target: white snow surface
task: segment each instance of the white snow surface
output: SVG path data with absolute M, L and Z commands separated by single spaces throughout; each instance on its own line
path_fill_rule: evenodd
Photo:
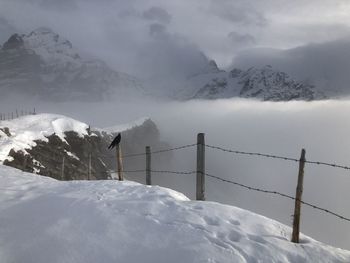
M 350 262 L 350 252 L 325 245 L 301 234 L 301 244 L 290 243 L 291 228 L 268 218 L 234 207 L 212 202 L 191 201 L 182 194 L 168 189 L 155 186 L 144 186 L 134 182 L 104 181 L 76 181 L 64 182 L 41 176 L 26 173 L 0 164 L 0 262 L 53 263 L 70 263 L 121 262 L 126 263 L 183 262 L 243 262 L 247 263 L 262 262 Z
M 64 133 L 67 131 L 75 131 L 80 136 L 87 135 L 87 131 L 88 125 L 84 123 L 65 116 L 53 114 L 40 114 L 36 115 L 31 115 L 25 116 L 9 121 L 0 121 L 0 128 L 4 127 L 8 127 L 11 134 L 10 138 L 2 132 L 0 135 L 0 164 L 6 159 L 9 158 L 8 155 L 11 149 L 18 151 L 22 151 L 26 152 L 26 149 L 29 149 L 36 145 L 35 141 L 37 140 L 48 141 L 47 137 L 55 133 L 62 141 L 66 142 Z

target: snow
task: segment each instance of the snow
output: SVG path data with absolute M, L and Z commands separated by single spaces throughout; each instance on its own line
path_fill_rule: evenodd
M 350 262 L 350 252 L 325 245 L 301 234 L 301 245 L 289 242 L 291 232 L 290 228 L 278 222 L 238 208 L 213 202 L 191 201 L 182 194 L 168 189 L 155 186 L 144 186 L 134 182 L 104 181 L 74 181 L 64 182 L 41 176 L 25 173 L 18 170 L 0 165 L 0 262 L 25 262 L 29 263 L 54 262 L 86 263 L 94 262 L 141 262 L 146 263 L 153 262 L 247 262 Z
M 218 69 L 204 73 L 191 76 L 188 80 L 187 86 L 176 96 L 180 99 L 214 99 L 235 97 L 254 98 L 265 100 L 285 101 L 286 100 L 303 100 L 324 99 L 324 95 L 320 92 L 312 85 L 299 81 L 294 80 L 285 73 L 274 70 L 271 66 L 267 65 L 261 68 L 251 68 L 245 71 L 237 69 L 227 72 Z
M 37 29 L 33 31 L 28 35 L 23 35 L 22 37 L 24 42 L 27 49 L 32 50 L 38 55 L 47 63 L 52 66 L 58 66 L 61 64 L 64 66 L 79 67 L 79 62 L 78 60 L 79 56 L 77 51 L 72 48 L 72 44 L 67 40 L 52 31 L 51 29 L 42 27 Z
M 0 59 L 2 63 L 2 69 L 8 69 L 0 71 L 0 85 L 10 93 L 24 92 L 28 95 L 37 94 L 42 100 L 49 99 L 53 101 L 63 100 L 84 101 L 89 97 L 89 101 L 100 101 L 101 99 L 114 100 L 125 96 L 132 97 L 146 94 L 140 82 L 137 78 L 122 72 L 118 72 L 109 67 L 105 62 L 92 58 L 86 54 L 80 56 L 77 49 L 73 46 L 71 42 L 48 28 L 38 28 L 28 34 L 14 35 L 19 38 L 17 42 L 23 42 L 21 48 L 4 50 L 0 50 Z M 26 65 L 30 63 L 29 67 L 23 68 L 24 61 Z M 32 59 L 27 59 L 29 54 Z
M 74 131 L 81 137 L 88 135 L 87 131 L 88 125 L 65 116 L 53 114 L 39 114 L 37 115 L 31 115 L 25 116 L 9 121 L 0 121 L 0 128 L 4 127 L 8 127 L 11 134 L 10 138 L 5 133 L 0 133 L 0 163 L 9 158 L 8 155 L 11 149 L 18 151 L 22 151 L 26 152 L 26 149 L 29 149 L 36 145 L 35 141 L 37 140 L 48 141 L 47 137 L 55 133 L 63 142 L 66 142 L 64 133 L 67 131 Z

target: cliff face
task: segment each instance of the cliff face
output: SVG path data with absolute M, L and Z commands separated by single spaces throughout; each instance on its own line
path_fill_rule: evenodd
M 118 132 L 121 132 L 122 136 L 121 146 L 124 154 L 137 153 L 144 153 L 146 144 L 159 148 L 165 148 L 170 147 L 166 144 L 161 142 L 159 138 L 159 132 L 154 122 L 148 119 L 138 126 L 131 127 L 123 131 L 110 132 L 99 130 L 87 130 L 85 135 L 78 131 L 68 129 L 61 134 L 57 132 L 39 139 L 33 140 L 30 147 L 25 147 L 22 149 L 18 149 L 18 142 L 21 135 L 17 130 L 6 127 L 7 134 L 2 131 L 6 129 L 3 126 L 0 135 L 0 145 L 13 141 L 13 148 L 10 147 L 8 153 L 4 159 L 3 164 L 26 171 L 55 178 L 61 180 L 109 179 L 115 169 L 115 151 L 106 149 Z M 125 169 L 135 170 L 135 167 L 144 169 L 144 158 L 128 158 L 123 161 Z M 161 163 L 169 162 L 171 155 L 159 156 Z M 89 163 L 91 163 L 91 172 L 89 175 Z M 22 134 L 29 132 L 24 130 Z
M 26 35 L 14 34 L 0 48 L 0 83 L 1 89 L 7 96 L 11 94 L 16 95 L 26 95 L 32 97 L 37 97 L 43 100 L 55 101 L 59 100 L 64 101 L 95 101 L 108 100 L 112 98 L 141 96 L 144 95 L 144 90 L 139 80 L 133 76 L 120 72 L 115 71 L 102 61 L 94 59 L 90 59 L 80 55 L 78 50 L 74 48 L 70 41 L 66 39 L 47 28 L 39 28 Z M 3 96 L 0 100 L 7 98 Z

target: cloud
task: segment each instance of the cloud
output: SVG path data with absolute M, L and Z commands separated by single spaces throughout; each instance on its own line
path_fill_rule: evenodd
M 195 0 L 191 1 L 179 0 L 174 3 L 168 1 L 154 0 L 103 0 L 99 1 L 87 0 L 1 0 L 0 5 L 0 16 L 7 20 L 16 30 L 22 33 L 29 32 L 35 28 L 45 26 L 70 39 L 73 44 L 85 52 L 90 53 L 105 60 L 119 70 L 134 74 L 134 66 L 140 58 L 136 58 L 134 54 L 140 52 L 150 39 L 149 30 L 150 24 L 161 24 L 166 26 L 166 31 L 171 35 L 181 36 L 204 52 L 207 56 L 216 60 L 220 66 L 226 66 L 230 64 L 232 57 L 238 53 L 248 42 L 251 47 L 260 46 L 285 49 L 307 44 L 311 42 L 320 43 L 346 36 L 349 32 L 348 28 L 350 24 L 347 15 L 350 10 L 350 2 L 342 0 L 333 1 L 327 0 L 294 1 L 278 0 L 259 1 L 255 0 L 239 0 L 235 1 L 223 0 Z M 231 39 L 227 37 L 232 32 L 237 32 L 231 35 Z M 318 12 L 313 12 L 316 4 Z
M 0 45 L 1 45 L 6 41 L 7 41 L 9 37 L 13 34 L 17 32 L 17 29 L 13 26 L 5 19 L 1 17 L 0 18 Z
M 268 24 L 268 20 L 264 14 L 264 13 L 258 10 L 252 5 L 244 1 L 234 1 L 224 0 L 216 1 L 212 0 L 210 5 L 208 11 L 219 17 L 219 18 L 227 20 L 233 23 L 244 25 L 248 25 L 265 26 Z
M 171 16 L 165 9 L 158 7 L 154 7 L 154 6 L 144 11 L 142 15 L 144 19 L 152 21 L 154 21 L 165 24 L 169 24 L 171 20 L 172 17 Z
M 310 44 L 287 50 L 271 49 L 252 49 L 241 52 L 234 60 L 233 67 L 246 68 L 254 66 L 262 66 L 268 64 L 273 66 L 273 67 L 291 74 L 295 78 L 308 81 L 314 84 L 319 88 L 323 89 L 326 94 L 350 95 L 350 88 L 348 84 L 350 81 L 349 67 L 350 69 L 350 38 L 346 38 L 325 43 L 320 43 Z
M 233 31 L 228 34 L 228 37 L 232 42 L 235 46 L 241 46 L 245 47 L 253 45 L 256 43 L 256 38 L 253 36 L 249 34 L 243 34 Z
M 155 24 L 151 24 L 150 27 L 149 33 L 152 38 L 157 39 L 163 39 L 169 37 L 169 32 L 168 34 L 166 27 L 164 25 L 157 23 L 153 23 Z

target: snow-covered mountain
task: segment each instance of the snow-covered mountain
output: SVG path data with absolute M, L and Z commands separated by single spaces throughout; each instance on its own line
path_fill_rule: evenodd
M 48 28 L 39 28 L 26 35 L 22 35 L 14 34 L 5 42 L 0 50 L 0 89 L 4 93 L 21 93 L 46 99 L 57 100 L 100 100 L 115 95 L 115 97 L 133 96 L 143 94 L 143 89 L 140 83 L 136 78 L 126 74 L 117 72 L 108 67 L 103 61 L 83 58 L 79 54 L 69 41 L 63 38 Z
M 228 72 L 219 69 L 214 61 L 210 61 L 208 67 L 203 71 L 188 78 L 188 82 L 186 88 L 179 93 L 177 97 L 183 99 L 215 99 L 236 97 L 251 98 L 273 101 L 306 100 L 322 99 L 326 97 L 313 85 L 297 81 L 284 72 L 276 71 L 270 65 L 260 68 L 249 68 L 248 70 L 234 69 Z
M 203 53 L 202 58 L 203 68 L 196 66 L 196 70 L 189 70 L 182 78 L 171 74 L 148 81 L 144 80 L 142 85 L 140 80 L 127 74 L 114 71 L 105 62 L 94 59 L 89 59 L 82 57 L 69 41 L 47 28 L 39 28 L 26 35 L 13 34 L 0 48 L 0 90 L 5 94 L 23 94 L 38 97 L 42 99 L 66 101 L 70 100 L 95 101 L 114 98 L 136 97 L 147 94 L 143 86 L 147 86 L 148 92 L 157 97 L 173 97 L 184 100 L 195 99 L 212 99 L 236 97 L 253 98 L 276 101 L 301 100 L 308 100 L 321 99 L 325 97 L 314 85 L 295 80 L 290 77 L 284 72 L 277 71 L 270 66 L 259 68 L 251 68 L 247 70 L 234 69 L 230 71 L 220 70 L 214 60 L 209 60 Z
M 161 262 L 174 263 L 225 262 L 248 263 L 258 262 L 265 263 L 295 263 L 299 262 L 338 263 L 350 262 L 350 252 L 326 245 L 302 234 L 300 245 L 290 242 L 291 228 L 269 218 L 235 207 L 213 202 L 191 201 L 184 195 L 169 189 L 156 186 L 145 186 L 128 181 L 120 182 L 114 180 L 102 181 L 82 181 L 60 182 L 49 178 L 22 172 L 16 169 L 0 165 L 0 262 L 25 262 L 29 263 L 64 262 L 80 263 L 95 262 L 113 263 L 118 262 L 128 263 L 141 262 L 148 263 Z

